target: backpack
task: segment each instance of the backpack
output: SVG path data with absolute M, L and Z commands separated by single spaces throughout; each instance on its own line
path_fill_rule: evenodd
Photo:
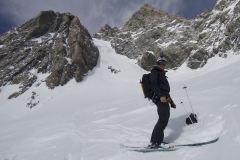
M 140 82 L 144 96 L 144 98 L 149 98 L 147 99 L 152 100 L 154 94 L 153 90 L 151 86 L 150 75 L 152 73 L 147 73 L 149 74 L 143 74 L 142 79 L 141 78 Z

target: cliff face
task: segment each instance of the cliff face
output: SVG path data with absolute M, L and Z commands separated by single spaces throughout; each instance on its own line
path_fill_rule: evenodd
M 131 58 L 137 58 L 139 61 L 139 65 L 145 69 L 150 69 L 156 59 L 161 55 L 166 56 L 169 62 L 168 68 L 177 68 L 185 62 L 187 62 L 188 67 L 195 69 L 202 67 L 206 64 L 208 59 L 218 54 L 220 56 L 226 57 L 228 51 L 233 50 L 238 53 L 239 49 L 239 36 L 240 10 L 239 8 L 240 4 L 239 0 L 219 0 L 214 9 L 210 12 L 205 12 L 195 19 L 189 20 L 179 17 L 169 15 L 161 11 L 155 9 L 149 5 L 145 5 L 138 10 L 126 23 L 122 28 L 112 28 L 106 24 L 97 34 L 93 35 L 98 38 L 110 41 L 117 53 L 125 55 Z
M 15 97 L 26 91 L 38 78 L 38 73 L 47 73 L 48 75 L 45 80 L 44 80 L 49 88 L 53 88 L 57 86 L 66 84 L 70 80 L 74 78 L 77 81 L 81 81 L 84 75 L 97 64 L 99 53 L 98 49 L 94 45 L 91 36 L 85 27 L 81 25 L 80 21 L 77 17 L 67 13 L 62 14 L 51 11 L 43 11 L 36 17 L 23 24 L 21 27 L 15 28 L 0 36 L 0 86 L 3 86 L 7 84 L 20 84 L 22 89 L 11 96 L 9 98 Z

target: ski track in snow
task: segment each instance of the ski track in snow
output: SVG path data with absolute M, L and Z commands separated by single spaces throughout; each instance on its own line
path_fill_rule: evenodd
M 61 159 L 66 160 L 114 160 L 165 159 L 174 160 L 178 159 L 189 160 L 216 159 L 220 160 L 233 159 L 240 156 L 238 149 L 240 146 L 240 131 L 238 122 L 240 111 L 239 95 L 240 69 L 240 56 L 229 54 L 227 59 L 216 57 L 209 59 L 208 64 L 203 68 L 196 70 L 191 70 L 184 65 L 176 71 L 169 71 L 168 75 L 171 86 L 172 97 L 177 105 L 177 110 L 171 109 L 171 117 L 168 126 L 165 131 L 165 141 L 177 143 L 190 143 L 210 140 L 220 136 L 220 140 L 213 144 L 200 147 L 185 147 L 173 152 L 157 152 L 149 154 L 145 154 L 128 151 L 120 144 L 138 146 L 148 145 L 152 130 L 157 120 L 157 114 L 155 105 L 143 98 L 142 92 L 139 83 L 140 78 L 145 71 L 138 67 L 136 60 L 131 60 L 124 56 L 116 54 L 109 42 L 94 39 L 94 42 L 100 51 L 100 57 L 97 67 L 88 73 L 82 83 L 77 83 L 73 80 L 66 85 L 52 90 L 47 89 L 44 83 L 39 85 L 34 84 L 32 88 L 16 99 L 11 100 L 7 100 L 8 96 L 18 89 L 17 85 L 1 87 L 0 100 L 0 160 L 57 160 Z M 195 111 L 198 115 L 200 123 L 188 126 L 184 124 L 187 114 L 178 102 L 183 101 L 185 107 L 189 112 L 191 111 L 184 90 L 182 89 L 183 85 L 187 85 L 190 97 Z M 33 91 L 37 93 L 40 103 L 30 110 L 26 105 Z M 121 71 L 115 74 L 108 70 L 109 66 Z M 48 75 L 39 75 L 38 83 Z

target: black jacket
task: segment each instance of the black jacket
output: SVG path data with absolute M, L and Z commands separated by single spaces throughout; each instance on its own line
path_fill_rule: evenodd
M 158 97 L 165 96 L 171 96 L 169 95 L 170 89 L 169 83 L 166 76 L 165 75 L 166 72 L 163 70 L 158 66 L 154 66 L 151 71 L 150 78 L 151 84 L 154 92 Z

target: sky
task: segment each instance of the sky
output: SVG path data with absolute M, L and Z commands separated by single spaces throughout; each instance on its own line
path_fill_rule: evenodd
M 45 10 L 52 10 L 60 12 L 69 12 L 79 17 L 82 24 L 92 33 L 96 33 L 104 24 L 108 24 L 111 26 L 122 26 L 131 16 L 135 12 L 142 6 L 147 3 L 158 9 L 162 10 L 170 14 L 175 15 L 179 15 L 188 18 L 188 19 L 196 17 L 197 15 L 206 10 L 211 10 L 214 6 L 217 0 L 40 0 L 0 0 L 0 33 L 7 31 L 10 27 L 15 26 L 19 26 L 21 25 L 31 18 L 35 17 L 40 11 Z

